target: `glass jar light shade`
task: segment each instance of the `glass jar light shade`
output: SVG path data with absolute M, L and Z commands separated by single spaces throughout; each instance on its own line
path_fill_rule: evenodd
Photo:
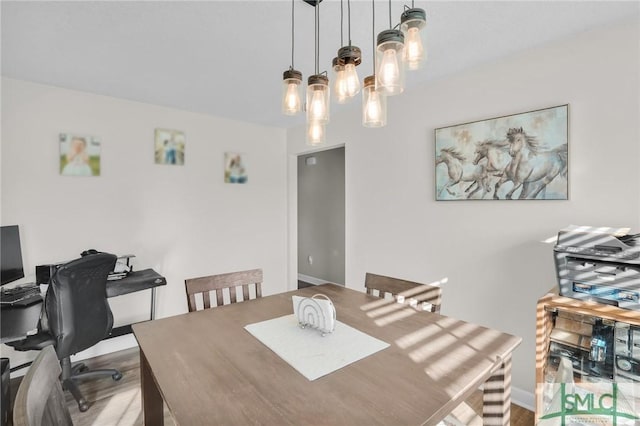
M 423 9 L 413 8 L 404 11 L 401 17 L 401 29 L 405 37 L 405 53 L 404 58 L 406 65 L 409 70 L 416 70 L 420 68 L 426 58 L 422 40 L 422 30 L 426 24 L 426 14 Z
M 376 89 L 389 96 L 397 95 L 403 92 L 404 88 L 405 72 L 403 56 L 404 54 L 404 35 L 398 30 L 386 30 L 377 35 L 378 42 L 376 50 Z
M 364 81 L 364 86 L 362 90 L 363 96 L 362 124 L 366 127 L 384 127 L 387 122 L 387 113 L 386 96 L 376 90 L 375 83 L 375 76 L 367 76 Z
M 302 98 L 301 94 L 302 80 L 302 75 L 299 71 L 293 70 L 286 70 L 283 75 L 282 112 L 286 115 L 297 115 L 302 109 Z
M 359 93 L 360 89 L 360 82 L 357 73 L 355 64 L 351 63 L 347 63 L 344 67 L 344 76 L 346 92 L 347 97 L 350 99 Z
M 325 141 L 325 125 L 317 122 L 309 122 L 307 125 L 307 135 L 306 139 L 307 145 L 313 146 L 322 145 Z
M 308 83 L 306 96 L 307 118 L 307 122 L 315 122 L 325 124 L 329 121 L 329 103 L 330 95 L 328 78 L 323 75 L 313 75 L 308 78 Z
M 340 104 L 346 103 L 348 100 L 346 83 L 344 71 L 344 66 L 339 61 L 337 57 L 335 57 L 332 62 L 332 66 L 334 74 L 333 93 L 337 102 Z
M 361 87 L 359 78 L 357 73 L 356 68 L 361 62 L 361 49 L 352 45 L 341 47 L 338 51 L 338 57 L 339 63 L 343 65 L 344 69 L 344 76 L 346 95 L 347 99 L 350 100 L 354 98 L 360 91 Z

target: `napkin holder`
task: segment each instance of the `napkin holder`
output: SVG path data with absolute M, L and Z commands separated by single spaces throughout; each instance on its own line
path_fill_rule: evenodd
M 334 331 L 336 322 L 336 313 L 335 308 L 331 300 L 325 295 L 321 294 L 317 294 L 311 297 L 292 296 L 294 315 L 297 319 L 300 327 L 304 328 L 308 327 L 316 329 L 321 332 L 323 336 Z

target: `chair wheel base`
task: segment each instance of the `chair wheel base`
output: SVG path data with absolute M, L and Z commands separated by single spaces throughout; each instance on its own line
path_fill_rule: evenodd
M 121 380 L 123 376 L 122 373 L 119 372 L 112 375 L 112 379 L 115 381 L 117 381 Z
M 78 402 L 78 407 L 80 412 L 85 412 L 89 409 L 89 405 L 86 400 L 82 399 L 79 401 Z

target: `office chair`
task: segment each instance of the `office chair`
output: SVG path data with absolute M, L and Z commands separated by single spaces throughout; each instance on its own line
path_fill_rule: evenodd
M 425 303 L 430 304 L 430 311 L 436 313 L 440 312 L 442 300 L 442 290 L 440 287 L 379 275 L 370 273 L 366 273 L 365 282 L 365 286 L 367 294 L 381 298 L 385 298 L 386 293 L 389 293 L 394 297 L 402 296 L 405 300 L 414 300 L 420 304 Z M 376 289 L 378 294 L 373 294 Z
M 71 367 L 70 356 L 95 345 L 110 334 L 113 326 L 113 316 L 106 298 L 106 286 L 108 274 L 113 270 L 117 256 L 106 253 L 94 253 L 74 260 L 60 267 L 51 279 L 45 299 L 38 333 L 19 342 L 10 343 L 18 351 L 39 350 L 53 344 L 62 368 L 62 387 L 70 392 L 77 402 L 80 411 L 86 411 L 89 405 L 77 386 L 77 381 L 104 376 L 110 376 L 116 381 L 122 379 L 122 374 L 116 369 L 89 370 L 81 363 Z
M 227 289 L 229 296 L 229 303 L 237 303 L 237 292 L 240 287 L 242 288 L 242 301 L 250 300 L 250 286 L 255 285 L 255 298 L 262 298 L 261 285 L 263 278 L 262 268 L 250 270 L 207 276 L 197 278 L 185 279 L 185 286 L 189 312 L 197 311 L 196 300 L 196 294 L 202 294 L 203 302 L 203 307 L 206 309 L 211 308 L 210 292 L 215 290 L 217 307 L 224 305 L 224 290 Z
M 58 379 L 61 369 L 57 359 L 55 351 L 51 345 L 43 349 L 30 367 L 20 384 L 16 397 L 13 416 L 13 425 L 18 426 L 73 426 L 72 420 L 65 399 L 62 388 Z

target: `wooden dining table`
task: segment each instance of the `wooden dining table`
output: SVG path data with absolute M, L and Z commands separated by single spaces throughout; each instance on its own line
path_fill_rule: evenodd
M 133 325 L 133 330 L 140 347 L 142 398 L 144 425 L 163 425 L 163 400 L 177 425 L 436 425 L 483 384 L 483 424 L 488 425 L 508 425 L 510 420 L 511 354 L 522 338 L 442 315 L 423 311 L 418 307 L 388 299 L 380 299 L 338 285 L 326 284 Z M 328 296 L 336 307 L 337 320 L 391 345 L 387 348 L 311 382 L 243 328 L 247 325 L 292 314 L 292 295 L 311 296 L 318 293 Z

